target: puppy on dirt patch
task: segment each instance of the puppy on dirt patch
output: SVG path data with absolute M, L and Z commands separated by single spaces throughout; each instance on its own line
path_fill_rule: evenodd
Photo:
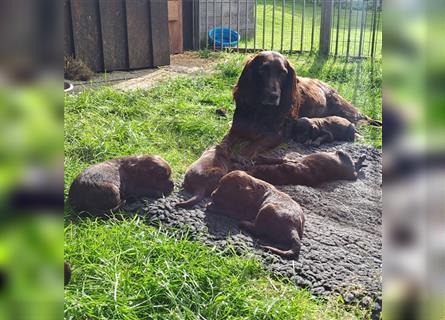
M 204 197 L 208 197 L 217 186 L 220 179 L 232 169 L 232 163 L 229 152 L 224 142 L 220 144 L 209 148 L 204 152 L 200 158 L 190 165 L 186 172 L 183 185 L 185 191 L 194 195 L 190 199 L 176 204 L 176 206 L 185 208 L 190 207 L 200 202 Z
M 341 150 L 333 152 L 319 152 L 308 155 L 298 160 L 276 159 L 268 159 L 268 164 L 257 165 L 252 169 L 248 171 L 249 174 L 259 179 L 266 181 L 275 185 L 296 185 L 317 186 L 324 182 L 336 180 L 356 180 L 358 176 L 358 172 L 363 167 L 367 167 L 363 163 L 367 157 L 363 154 L 355 163 L 348 154 Z M 270 163 L 275 162 L 275 164 Z
M 289 249 L 280 249 L 273 246 L 263 246 L 261 247 L 288 259 L 298 259 L 303 235 L 303 231 L 305 219 L 303 212 L 299 204 L 294 201 L 291 197 L 275 188 L 273 185 L 255 178 L 242 171 L 236 170 L 226 175 L 221 179 L 217 188 L 211 195 L 211 202 L 207 208 L 209 211 L 225 215 L 240 221 L 240 226 L 261 239 L 265 239 L 284 246 Z
M 130 156 L 114 159 L 96 164 L 86 169 L 76 177 L 71 186 L 69 192 L 69 202 L 77 211 L 84 211 L 95 214 L 103 214 L 112 210 L 116 210 L 122 207 L 126 200 L 138 198 L 143 196 L 158 197 L 171 193 L 174 187 L 171 177 L 171 169 L 168 163 L 159 156 L 143 155 L 139 156 Z
M 330 116 L 332 117 L 320 118 L 309 118 L 305 117 L 297 119 L 295 122 L 292 129 L 292 137 L 297 141 L 307 145 L 311 144 L 318 147 L 321 144 L 336 141 L 355 141 L 356 133 L 355 126 L 348 120 L 344 118 L 336 116 Z

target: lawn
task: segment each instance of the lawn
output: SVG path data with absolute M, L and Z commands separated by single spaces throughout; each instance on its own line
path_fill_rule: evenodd
M 122 319 L 336 319 L 363 318 L 366 311 L 343 304 L 340 298 L 333 297 L 327 300 L 314 299 L 304 290 L 298 289 L 284 279 L 277 279 L 263 270 L 257 262 L 247 256 L 240 257 L 231 251 L 222 252 L 217 248 L 211 248 L 190 240 L 186 235 L 172 234 L 172 230 L 157 230 L 130 216 L 120 220 L 96 221 L 88 218 L 71 224 L 67 219 L 65 231 L 65 257 L 74 265 L 73 281 L 66 290 L 65 318 Z M 65 196 L 70 183 L 79 172 L 90 164 L 117 156 L 144 153 L 159 154 L 171 163 L 175 180 L 181 179 L 186 167 L 198 157 L 206 147 L 219 141 L 229 128 L 234 109 L 231 90 L 246 60 L 246 55 L 202 52 L 217 62 L 212 73 L 168 80 L 149 90 L 122 92 L 107 87 L 65 97 Z M 381 62 L 360 61 L 347 63 L 341 60 L 318 61 L 315 56 L 289 56 L 299 75 L 316 77 L 326 81 L 338 89 L 341 94 L 355 103 L 362 112 L 376 119 L 381 119 Z M 381 128 L 361 127 L 360 131 L 366 143 L 381 147 Z M 214 111 L 220 108 L 227 109 L 227 117 L 218 116 Z M 72 212 L 67 206 L 65 213 L 67 218 Z
M 247 37 L 247 45 L 245 33 L 241 32 L 241 40 L 239 47 L 272 49 L 283 51 L 297 50 L 306 51 L 318 51 L 319 45 L 321 10 L 320 1 L 314 5 L 314 1 L 308 1 L 298 0 L 294 1 L 290 0 L 257 0 L 256 36 Z M 347 56 L 349 38 L 349 56 L 359 56 L 360 44 L 362 38 L 362 45 L 361 52 L 362 56 L 370 56 L 371 48 L 373 15 L 371 6 L 365 11 L 354 7 L 351 11 L 346 6 L 340 7 L 336 4 L 333 9 L 331 40 L 331 55 L 336 52 L 336 41 L 338 32 L 338 42 L 337 53 L 341 56 Z M 377 30 L 375 35 L 376 39 L 376 56 L 381 58 L 382 42 L 382 19 L 379 13 L 376 17 Z M 237 20 L 231 22 L 231 28 L 237 29 Z M 364 24 L 363 35 L 360 34 L 360 27 Z M 292 20 L 294 20 L 294 27 L 292 32 Z M 303 7 L 304 9 L 304 25 L 303 22 Z M 235 4 L 231 10 L 236 10 Z M 348 31 L 351 22 L 350 34 Z M 275 1 L 275 11 L 273 5 Z

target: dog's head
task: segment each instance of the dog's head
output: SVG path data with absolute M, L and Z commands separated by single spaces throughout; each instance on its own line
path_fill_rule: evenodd
M 288 109 L 292 107 L 298 107 L 297 84 L 297 79 L 295 71 L 286 58 L 278 52 L 269 51 L 265 51 L 259 53 L 247 62 L 234 89 L 234 97 L 237 107 L 250 107 L 273 108 L 282 107 Z
M 297 142 L 301 142 L 302 143 L 310 139 L 313 139 L 318 137 L 320 129 L 308 118 L 304 117 L 297 119 L 293 127 L 292 134 L 292 135 Z
M 134 184 L 148 186 L 158 190 L 164 193 L 170 193 L 173 189 L 174 185 L 171 179 L 171 169 L 169 165 L 165 160 L 158 156 L 144 155 L 138 156 L 125 158 L 123 165 L 126 175 Z

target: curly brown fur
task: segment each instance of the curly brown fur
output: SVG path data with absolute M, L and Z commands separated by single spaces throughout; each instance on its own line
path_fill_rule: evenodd
M 298 185 L 317 186 L 322 183 L 334 180 L 356 180 L 358 176 L 358 171 L 366 165 L 362 165 L 366 156 L 362 156 L 355 164 L 348 154 L 341 150 L 333 152 L 318 152 L 304 157 L 298 160 L 294 160 L 278 159 L 275 164 L 258 165 L 248 172 L 250 175 L 276 185 Z
M 64 78 L 69 80 L 80 81 L 87 81 L 91 79 L 94 75 L 93 71 L 82 61 L 78 59 L 76 59 L 72 57 L 64 57 Z
M 115 159 L 96 164 L 86 169 L 75 178 L 70 188 L 68 198 L 71 205 L 78 211 L 84 211 L 95 214 L 103 214 L 112 210 L 116 210 L 122 207 L 126 200 L 137 198 L 144 196 L 159 197 L 165 194 L 169 194 L 173 189 L 173 183 L 170 178 L 171 174 L 171 168 L 167 162 L 158 156 L 142 155 L 144 156 L 129 156 Z
M 298 259 L 303 233 L 305 218 L 301 206 L 286 194 L 280 191 L 270 184 L 261 180 L 255 178 L 242 171 L 234 171 L 224 176 L 221 180 L 217 188 L 211 195 L 211 204 L 207 207 L 209 211 L 225 215 L 240 221 L 240 226 L 259 238 L 267 240 L 285 247 L 287 249 L 280 249 L 274 246 L 262 246 L 266 249 L 287 259 Z
M 310 118 L 304 117 L 296 120 L 293 126 L 292 133 L 292 138 L 298 142 L 315 145 L 317 146 L 324 143 L 335 141 L 354 141 L 356 132 L 355 127 L 350 121 L 344 118 L 336 116 L 330 116 L 332 117 L 320 118 Z

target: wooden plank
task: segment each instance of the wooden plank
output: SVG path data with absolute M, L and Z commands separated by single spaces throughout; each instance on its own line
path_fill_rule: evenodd
M 319 45 L 320 55 L 324 56 L 328 56 L 330 52 L 331 31 L 332 21 L 332 16 L 333 0 L 326 0 L 322 1 L 321 10 L 321 15 L 320 36 L 320 40 Z
M 69 0 L 64 0 L 64 55 L 67 56 L 74 56 L 74 47 L 72 31 L 72 21 L 70 5 Z
M 76 58 L 80 59 L 85 63 L 93 70 L 97 72 L 104 70 L 103 59 L 103 54 L 101 36 L 99 10 L 99 5 L 98 0 L 90 0 L 86 1 L 82 0 L 70 0 L 73 31 L 74 47 Z
M 159 66 L 166 65 L 170 64 L 170 46 L 168 26 L 168 1 L 151 0 L 149 1 L 150 9 L 151 35 L 152 44 L 153 62 L 153 66 Z
M 183 53 L 183 45 L 182 12 L 182 0 L 168 0 L 169 7 L 168 5 L 169 24 L 170 48 L 170 53 L 172 54 Z
M 153 61 L 150 13 L 149 0 L 140 0 L 136 1 L 132 0 L 127 0 L 126 3 L 127 37 L 128 43 L 128 51 L 129 69 L 135 69 L 153 67 Z M 164 20 L 167 24 L 167 15 Z
M 101 23 L 102 40 L 104 60 L 104 67 L 106 71 L 120 70 L 124 70 L 128 69 L 128 61 L 127 38 L 126 28 L 125 5 L 125 0 L 99 0 Z
M 183 48 L 186 50 L 193 50 L 193 38 L 192 34 L 193 28 L 193 21 L 192 16 L 193 10 L 192 1 L 190 0 L 184 0 L 182 4 L 182 24 L 183 44 Z
M 168 0 L 168 21 L 175 21 L 179 20 L 179 8 L 180 4 L 178 0 Z

